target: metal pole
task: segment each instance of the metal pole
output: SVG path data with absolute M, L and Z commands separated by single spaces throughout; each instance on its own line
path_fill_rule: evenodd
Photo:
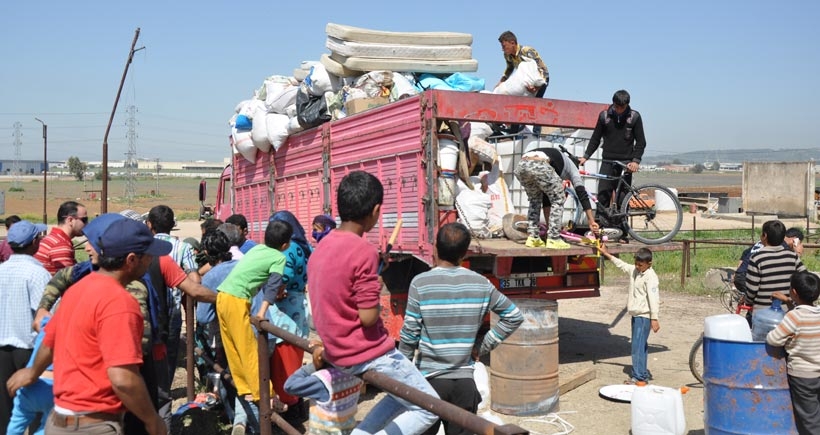
M 107 213 L 108 189 L 108 138 L 113 121 L 129 67 L 132 61 L 135 50 L 135 46 L 140 33 L 140 28 L 137 28 L 135 33 L 121 80 L 103 140 L 102 159 L 102 194 L 100 213 Z M 140 50 L 145 47 L 141 47 Z
M 35 117 L 35 119 L 42 124 L 43 144 L 43 165 L 44 163 L 43 170 L 43 224 L 47 224 L 47 175 L 48 171 L 47 152 L 47 125 L 40 119 Z
M 184 305 L 185 303 L 186 327 L 186 333 L 187 337 L 186 342 L 186 381 L 187 383 L 186 394 L 188 402 L 193 402 L 195 397 L 194 378 L 194 358 L 192 358 L 194 351 L 195 330 L 194 321 L 194 299 L 183 294 Z M 170 363 L 175 367 L 176 361 Z

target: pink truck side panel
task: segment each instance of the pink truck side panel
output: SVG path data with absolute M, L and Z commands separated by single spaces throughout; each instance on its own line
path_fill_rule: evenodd
M 393 251 L 425 255 L 430 249 L 429 243 L 423 235 L 425 231 L 421 198 L 427 194 L 422 157 L 423 130 L 420 99 L 408 99 L 403 101 L 384 106 L 367 112 L 367 117 L 355 116 L 331 124 L 330 137 L 333 145 L 330 149 L 331 204 L 336 205 L 336 191 L 341 180 L 347 173 L 357 170 L 367 171 L 380 179 L 384 188 L 384 198 L 379 224 L 365 236 L 370 242 L 382 247 L 386 245 L 398 219 L 403 220 L 401 231 L 393 245 Z
M 257 151 L 256 162 L 251 163 L 240 155 L 235 155 L 233 159 L 235 170 L 233 174 L 234 180 L 235 211 L 245 216 L 248 222 L 249 237 L 256 241 L 264 240 L 264 232 L 271 209 L 269 196 L 267 192 L 269 185 L 269 179 L 272 168 L 271 164 L 272 154 Z
M 293 213 L 309 234 L 310 225 L 314 216 L 324 213 L 323 171 L 324 140 L 329 130 L 329 125 L 325 125 L 293 136 L 275 153 L 272 193 L 274 204 L 273 210 L 287 210 Z

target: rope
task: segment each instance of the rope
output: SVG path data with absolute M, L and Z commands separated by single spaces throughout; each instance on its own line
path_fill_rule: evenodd
M 544 418 L 532 419 L 526 419 L 521 422 L 526 424 L 527 422 L 544 424 L 556 427 L 559 431 L 548 434 L 531 430 L 530 429 L 530 434 L 539 435 L 567 435 L 574 431 L 575 427 L 571 424 L 562 418 L 559 414 L 565 414 L 576 413 L 574 410 L 569 412 L 563 412 L 547 414 Z

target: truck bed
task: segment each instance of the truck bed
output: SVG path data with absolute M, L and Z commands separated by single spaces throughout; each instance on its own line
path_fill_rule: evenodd
M 518 243 L 508 239 L 486 239 L 482 240 L 473 240 L 470 249 L 471 255 L 487 255 L 507 257 L 516 257 L 521 256 L 536 257 L 587 255 L 596 255 L 596 248 L 574 245 L 569 249 L 558 250 L 554 249 L 532 248 L 525 247 L 523 243 Z M 636 252 L 640 248 L 647 247 L 654 252 L 659 251 L 669 251 L 682 250 L 682 244 L 673 242 L 654 245 L 648 245 L 633 241 L 629 244 L 613 243 L 608 243 L 607 247 L 610 253 L 615 254 Z

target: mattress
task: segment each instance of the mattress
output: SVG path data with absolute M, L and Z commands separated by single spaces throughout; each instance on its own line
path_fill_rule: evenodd
M 472 59 L 471 47 L 466 45 L 405 45 L 399 44 L 365 43 L 346 41 L 330 36 L 326 39 L 326 47 L 336 54 L 347 57 L 418 59 L 423 60 L 455 60 Z
M 386 59 L 354 57 L 350 57 L 341 65 L 350 70 L 359 71 L 371 71 L 384 70 L 398 72 L 439 73 L 474 72 L 478 70 L 478 63 L 475 59 L 459 60 L 448 60 L 434 61 L 410 59 Z M 325 56 L 322 57 L 324 62 Z
M 472 35 L 464 33 L 446 32 L 397 32 L 373 30 L 332 23 L 328 23 L 326 27 L 326 32 L 328 36 L 342 40 L 363 43 L 432 45 L 471 45 L 472 41 Z
M 357 77 L 362 75 L 363 71 L 354 70 L 347 68 L 342 64 L 334 59 L 328 54 L 323 54 L 321 58 L 321 63 L 329 73 L 333 74 L 339 77 Z

